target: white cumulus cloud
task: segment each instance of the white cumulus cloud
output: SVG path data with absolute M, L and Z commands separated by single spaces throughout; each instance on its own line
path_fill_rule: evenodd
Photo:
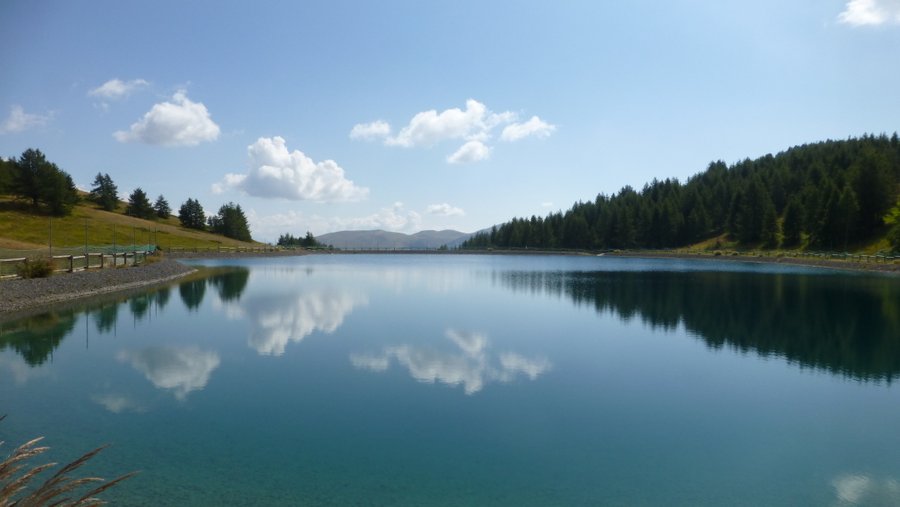
M 88 92 L 89 96 L 97 97 L 109 100 L 116 100 L 126 97 L 138 89 L 150 84 L 145 79 L 136 79 L 128 81 L 123 81 L 117 78 L 115 78 L 104 83 L 98 87 L 93 89 Z
M 471 136 L 480 136 L 489 130 L 491 124 L 499 121 L 499 116 L 489 113 L 485 105 L 473 99 L 468 99 L 466 103 L 466 109 L 453 108 L 445 110 L 439 113 L 435 110 L 430 110 L 417 113 L 403 129 L 394 137 L 386 138 L 386 144 L 405 147 L 426 146 L 431 146 L 441 141 L 467 138 Z
M 219 193 L 229 188 L 234 188 L 253 196 L 268 198 L 281 198 L 298 201 L 350 201 L 359 200 L 367 196 L 368 188 L 358 186 L 346 177 L 344 170 L 333 160 L 315 162 L 299 150 L 289 151 L 284 138 L 276 136 L 271 138 L 260 138 L 252 145 L 248 146 L 249 170 L 247 174 L 226 174 L 223 181 L 213 185 L 213 191 Z
M 350 136 L 351 139 L 371 140 L 382 138 L 387 138 L 391 132 L 391 127 L 386 121 L 378 120 L 373 122 L 364 124 L 357 124 L 351 129 Z
M 532 116 L 529 120 L 523 123 L 513 123 L 505 127 L 501 134 L 501 140 L 510 142 L 517 141 L 526 137 L 533 136 L 541 138 L 546 138 L 555 131 L 556 127 L 542 120 L 537 116 Z
M 336 218 L 332 221 L 338 229 L 353 230 L 358 230 L 381 229 L 392 231 L 407 231 L 418 230 L 422 222 L 421 217 L 417 212 L 410 210 L 406 210 L 402 202 L 395 202 L 392 206 L 383 208 L 376 212 L 370 215 L 362 217 L 342 218 Z
M 18 105 L 13 105 L 10 110 L 10 114 L 0 127 L 0 134 L 20 132 L 27 130 L 33 127 L 37 127 L 45 125 L 49 122 L 52 117 L 51 113 L 44 115 L 25 112 L 22 106 Z
M 120 142 L 142 142 L 147 144 L 169 146 L 193 146 L 203 142 L 216 140 L 220 133 L 220 128 L 211 118 L 209 112 L 203 103 L 195 102 L 189 100 L 184 90 L 175 93 L 171 100 L 156 104 L 144 115 L 142 119 L 132 125 L 128 131 L 116 131 L 113 136 Z
M 325 216 L 318 214 L 306 214 L 293 210 L 288 210 L 278 213 L 262 215 L 249 208 L 246 213 L 249 225 L 256 238 L 268 241 L 273 241 L 287 230 L 295 234 L 302 234 L 309 230 L 317 235 L 344 230 L 368 230 L 379 229 L 409 233 L 419 231 L 423 225 L 423 218 L 421 214 L 408 208 L 401 202 L 396 202 L 389 206 L 383 207 L 372 213 L 359 216 L 338 216 L 331 214 Z
M 484 104 L 474 99 L 467 99 L 465 109 L 451 108 L 439 112 L 435 109 L 419 112 L 395 135 L 391 135 L 392 129 L 389 123 L 382 120 L 354 125 L 350 133 L 350 138 L 360 140 L 382 140 L 385 145 L 409 148 L 433 146 L 443 142 L 464 140 L 464 144 L 445 159 L 451 164 L 476 162 L 489 158 L 491 149 L 488 143 L 495 137 L 497 129 L 503 127 L 500 138 L 505 141 L 515 141 L 529 136 L 540 137 L 547 137 L 555 131 L 556 127 L 535 116 L 523 123 L 517 123 L 518 117 L 516 113 L 509 111 L 494 113 Z
M 854 26 L 858 26 L 892 24 L 900 24 L 900 0 L 849 0 L 846 5 L 844 10 L 838 16 L 839 22 Z
M 475 140 L 467 142 L 463 145 L 454 153 L 447 157 L 447 162 L 453 164 L 462 164 L 471 163 L 487 159 L 489 158 L 491 149 L 481 141 Z
M 447 203 L 442 203 L 438 204 L 434 204 L 427 206 L 426 213 L 434 215 L 445 216 L 461 216 L 465 215 L 465 211 L 460 208 L 452 206 Z

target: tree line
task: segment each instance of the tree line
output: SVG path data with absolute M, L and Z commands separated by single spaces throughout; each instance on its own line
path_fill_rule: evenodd
M 296 237 L 289 233 L 282 234 L 277 241 L 277 246 L 290 247 L 317 248 L 326 246 L 318 241 L 311 232 L 307 231 L 305 237 Z
M 29 201 L 34 209 L 43 209 L 55 216 L 69 215 L 74 207 L 81 199 L 70 175 L 48 160 L 40 150 L 26 149 L 20 157 L 6 160 L 0 159 L 0 194 L 6 194 Z M 178 217 L 183 227 L 211 232 L 242 241 L 252 241 L 247 219 L 240 205 L 230 202 L 221 206 L 217 214 L 207 216 L 197 199 L 189 198 L 179 208 Z M 125 206 L 124 214 L 145 220 L 168 219 L 173 212 L 165 196 L 159 195 L 153 203 L 145 191 L 139 187 L 130 192 Z M 116 212 L 120 204 L 118 188 L 109 174 L 98 173 L 93 182 L 87 200 L 94 203 L 102 210 Z
M 617 249 L 682 247 L 725 234 L 742 246 L 759 248 L 800 247 L 839 250 L 858 242 L 871 240 L 886 233 L 895 250 L 900 249 L 900 142 L 896 133 L 892 137 L 871 135 L 843 140 L 832 140 L 798 146 L 777 154 L 727 165 L 721 161 L 710 163 L 707 169 L 682 183 L 676 179 L 654 180 L 638 191 L 627 185 L 614 195 L 599 194 L 594 201 L 576 202 L 568 211 L 552 213 L 544 217 L 517 218 L 477 234 L 462 244 L 461 248 L 514 248 Z

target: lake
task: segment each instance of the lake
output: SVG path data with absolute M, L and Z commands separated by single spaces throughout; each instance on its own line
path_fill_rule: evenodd
M 144 294 L 0 325 L 0 412 L 9 415 L 0 425 L 1 452 L 42 434 L 53 461 L 63 461 L 104 443 L 113 444 L 85 470 L 108 477 L 139 469 L 141 474 L 107 493 L 106 498 L 125 505 L 506 505 L 511 506 L 672 505 L 900 505 L 900 304 L 900 279 L 797 267 L 730 262 L 566 256 L 436 255 L 314 255 L 299 257 L 189 261 L 212 268 L 207 276 Z

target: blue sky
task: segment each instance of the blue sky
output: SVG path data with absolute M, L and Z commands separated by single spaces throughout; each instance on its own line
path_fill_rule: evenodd
M 437 2 L 39 2 L 11 0 L 0 3 L 0 156 L 17 156 L 28 147 L 39 148 L 86 189 L 97 172 L 109 173 L 124 195 L 139 186 L 153 197 L 163 194 L 175 209 L 189 197 L 198 198 L 209 213 L 230 200 L 243 205 L 255 239 L 274 241 L 279 234 L 379 228 L 404 232 L 449 228 L 470 232 L 519 216 L 542 215 L 629 185 L 639 188 L 654 177 L 684 179 L 720 159 L 730 163 L 809 142 L 900 130 L 900 0 L 699 1 Z

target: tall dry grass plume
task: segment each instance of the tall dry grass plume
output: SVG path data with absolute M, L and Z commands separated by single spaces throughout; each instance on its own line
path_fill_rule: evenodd
M 35 466 L 28 462 L 47 451 L 50 447 L 38 446 L 44 437 L 38 437 L 18 447 L 6 458 L 0 462 L 0 507 L 23 507 L 54 506 L 69 507 L 96 506 L 106 504 L 98 496 L 105 491 L 136 474 L 133 472 L 109 481 L 99 477 L 74 477 L 70 475 L 77 470 L 103 450 L 105 446 L 95 449 L 66 465 L 36 487 L 37 479 L 42 473 L 56 466 L 58 463 L 47 463 Z M 4 420 L 5 416 L 0 416 L 0 421 Z

